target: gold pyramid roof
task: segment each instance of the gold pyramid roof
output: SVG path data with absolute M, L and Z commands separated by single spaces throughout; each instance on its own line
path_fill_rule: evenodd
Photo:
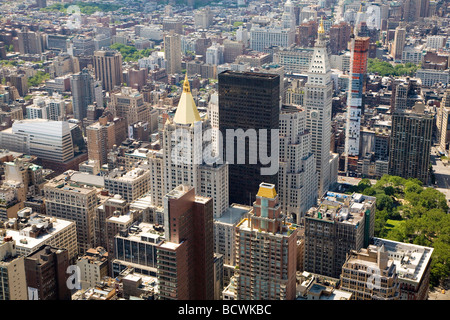
M 186 73 L 185 79 L 183 85 L 183 89 L 175 115 L 172 122 L 179 124 L 192 124 L 198 121 L 202 121 L 191 93 L 188 78 Z
M 272 199 L 274 199 L 277 195 L 275 188 L 275 185 L 266 183 L 261 183 L 258 191 L 257 196 L 260 197 Z

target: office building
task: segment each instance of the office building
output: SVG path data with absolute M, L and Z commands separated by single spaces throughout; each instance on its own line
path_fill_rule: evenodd
M 440 50 L 440 49 L 444 48 L 444 47 L 446 43 L 447 37 L 443 35 L 428 35 L 426 39 L 426 47 L 432 49 Z
M 44 119 L 33 119 L 31 120 L 25 120 L 15 121 L 11 127 L 0 132 L 0 144 L 4 148 L 25 154 L 33 155 L 49 163 L 67 164 L 79 154 L 85 150 L 84 141 L 79 139 L 81 134 L 79 127 L 75 124 L 64 121 L 52 121 Z
M 402 58 L 402 53 L 405 46 L 406 38 L 406 29 L 400 26 L 395 29 L 395 34 L 394 39 L 392 44 L 391 53 L 392 58 L 397 61 L 398 60 L 400 61 Z
M 274 158 L 273 148 L 278 148 L 278 138 L 280 99 L 280 82 L 279 75 L 274 74 L 250 72 L 238 72 L 227 70 L 219 75 L 219 127 L 223 140 L 223 156 L 225 161 L 229 163 L 229 203 L 249 204 L 253 202 L 261 181 L 266 181 L 275 185 L 279 182 L 277 172 L 273 173 L 270 166 L 278 168 L 278 157 Z M 249 140 L 242 143 L 245 139 L 236 140 L 235 136 L 239 133 L 238 129 L 243 130 L 243 134 L 248 134 Z M 261 154 L 267 157 L 270 152 L 272 163 L 263 163 Z M 266 136 L 260 134 L 260 129 L 266 129 Z M 227 149 L 231 150 L 233 154 L 227 154 Z M 249 139 L 255 139 L 250 144 Z M 234 135 L 230 136 L 230 130 Z M 266 146 L 265 150 L 261 146 Z M 255 133 L 252 137 L 252 131 Z
M 111 100 L 109 105 L 112 113 L 115 117 L 119 117 L 125 118 L 128 126 L 129 126 L 140 121 L 146 122 L 150 122 L 150 106 L 144 100 L 143 94 L 136 89 L 132 89 L 131 87 L 122 87 L 120 91 L 111 93 Z
M 318 187 L 319 197 L 325 193 L 337 178 L 337 172 L 332 171 L 331 142 L 331 118 L 333 89 L 333 85 L 331 77 L 331 70 L 326 46 L 325 31 L 321 22 L 318 33 L 318 37 L 314 49 L 313 57 L 307 73 L 308 79 L 305 86 L 304 107 L 307 113 L 307 129 L 312 135 L 312 148 L 316 161 L 316 167 L 318 175 Z
M 343 51 L 347 50 L 348 46 L 348 42 L 350 41 L 351 30 L 351 26 L 347 23 L 342 21 L 338 24 L 332 25 L 330 29 L 330 42 L 329 42 L 331 53 L 332 55 L 336 55 Z
M 208 29 L 213 23 L 214 14 L 213 13 L 210 8 L 211 7 L 206 7 L 202 9 L 201 9 L 194 13 L 194 25 L 196 29 Z
M 206 64 L 217 65 L 215 66 L 222 64 L 224 61 L 224 46 L 214 42 L 206 51 Z
M 415 104 L 417 102 L 424 102 L 424 98 L 422 94 L 422 88 L 420 79 L 409 78 L 404 79 L 395 79 L 392 83 L 391 106 L 391 111 L 395 111 L 400 112 L 411 109 Z
M 400 300 L 428 300 L 431 260 L 431 256 L 434 250 L 433 248 L 408 243 L 404 243 L 380 238 L 374 238 L 374 244 L 378 247 L 384 247 L 384 249 L 387 253 L 390 260 L 392 260 L 396 267 L 396 272 L 398 276 L 399 289 L 400 293 Z
M 79 36 L 74 37 L 69 45 L 69 51 L 71 51 L 72 55 L 76 57 L 81 56 L 92 56 L 94 53 L 95 49 L 95 45 L 94 38 L 92 37 L 81 35 L 77 35 Z
M 434 116 L 426 105 L 417 102 L 414 107 L 410 110 L 394 112 L 392 116 L 392 126 L 390 140 L 389 165 L 389 174 L 406 178 L 416 178 L 420 180 L 425 184 L 428 184 L 429 174 L 430 156 L 432 141 L 432 132 L 434 124 Z
M 43 40 L 42 36 L 40 32 L 35 32 L 31 31 L 25 26 L 21 31 L 17 32 L 18 44 L 20 54 L 41 54 L 43 51 Z
M 416 73 L 416 77 L 420 79 L 423 87 L 431 87 L 437 83 L 442 83 L 442 85 L 448 85 L 450 82 L 450 67 L 445 70 L 423 69 L 419 69 Z
M 157 247 L 162 244 L 164 240 L 164 229 L 163 225 L 140 222 L 122 230 L 113 237 L 114 249 L 114 256 L 112 262 L 112 274 L 115 278 L 128 267 L 134 268 L 134 272 L 143 275 L 157 277 Z
M 63 219 L 52 217 L 38 213 L 33 213 L 31 208 L 25 207 L 17 212 L 17 217 L 6 220 L 6 235 L 12 237 L 16 242 L 16 249 L 18 254 L 26 256 L 37 250 L 42 246 L 47 245 L 68 250 L 69 260 L 74 261 L 78 255 L 77 238 L 77 234 L 75 222 Z
M 309 68 L 310 63 L 313 55 L 313 50 L 309 48 L 292 47 L 294 48 L 283 48 L 274 53 L 273 57 L 274 63 L 278 64 L 284 67 L 286 73 L 301 73 L 306 72 Z
M 24 261 L 25 265 L 26 279 L 28 290 L 29 300 L 71 300 L 70 288 L 68 287 L 67 282 L 69 275 L 67 271 L 69 264 L 68 250 L 52 247 L 46 245 L 25 257 Z
M 27 119 L 46 119 L 56 121 L 60 121 L 64 120 L 65 116 L 65 103 L 61 95 L 55 94 L 51 97 L 38 97 L 37 99 L 33 99 L 33 104 L 26 107 Z
M 439 143 L 439 150 L 445 154 L 448 154 L 448 149 L 449 149 L 448 145 L 450 138 L 450 127 L 449 123 L 450 117 L 449 119 L 450 107 L 450 89 L 446 89 L 439 108 L 437 111 L 436 123 L 437 127 L 437 136 Z
M 361 248 L 367 248 L 374 234 L 375 216 L 375 197 L 366 196 L 361 194 L 348 195 L 328 192 L 320 201 L 319 205 L 310 209 L 306 214 L 304 220 L 305 232 L 304 267 L 305 271 L 334 278 L 339 278 L 343 265 L 350 250 L 358 250 Z
M 76 183 L 75 181 L 70 181 L 74 171 L 68 171 L 56 177 L 45 184 L 44 189 L 44 196 L 46 200 L 46 212 L 49 216 L 77 222 L 76 223 L 78 250 L 80 254 L 84 254 L 87 249 L 94 247 L 95 236 L 94 223 L 95 209 L 98 203 L 97 191 L 95 187 L 90 187 Z
M 306 130 L 306 111 L 298 106 L 290 105 L 282 105 L 280 113 L 280 154 L 278 178 L 278 194 L 282 212 L 287 216 L 293 219 L 294 223 L 299 223 L 301 218 L 309 208 L 316 204 L 318 196 L 317 189 L 318 186 L 316 168 L 314 155 L 311 150 L 311 133 Z
M 101 116 L 97 122 L 87 127 L 86 126 L 86 131 L 88 154 L 90 160 L 98 161 L 100 166 L 107 164 L 107 155 L 109 150 L 111 150 L 116 143 L 115 136 L 115 131 L 114 122 L 110 122 L 106 116 Z
M 70 77 L 72 97 L 72 106 L 73 110 L 74 118 L 80 121 L 83 121 L 85 117 L 86 119 L 88 106 L 92 104 L 96 101 L 95 96 L 94 87 L 95 83 L 94 79 L 89 72 L 85 67 L 81 72 L 74 74 Z
M 213 198 L 214 217 L 219 216 L 229 206 L 228 185 L 228 164 L 219 162 L 213 153 L 212 145 L 201 136 L 212 128 L 209 120 L 201 118 L 191 93 L 189 81 L 186 75 L 183 87 L 183 91 L 173 119 L 167 119 L 162 134 L 163 159 L 157 156 L 151 157 L 152 167 L 156 173 L 162 172 L 161 177 L 154 173 L 152 176 L 160 178 L 155 182 L 160 185 L 165 194 L 179 185 L 183 184 L 195 187 L 198 194 L 205 197 Z M 161 200 L 157 200 L 154 205 L 160 205 Z
M 250 48 L 256 51 L 263 52 L 265 48 L 273 46 L 284 47 L 286 48 L 290 46 L 295 43 L 295 30 L 291 29 L 286 29 L 281 26 L 275 25 L 273 26 L 261 27 L 257 25 L 252 25 L 250 32 Z
M 233 276 L 236 265 L 236 257 L 235 253 L 236 249 L 235 233 L 235 229 L 237 225 L 248 213 L 252 211 L 252 207 L 237 204 L 233 204 L 219 217 L 214 217 L 214 252 L 222 255 L 223 263 L 223 281 L 225 286 L 227 286 L 232 276 Z
M 3 229 L 0 229 L 0 300 L 27 300 L 27 285 L 25 271 L 24 257 L 18 254 L 15 245 L 15 240 L 10 236 L 6 236 Z
M 297 236 L 297 227 L 284 221 L 274 184 L 261 183 L 253 207 L 253 212 L 236 226 L 236 258 L 237 266 L 235 275 L 236 293 L 236 300 L 291 300 L 296 298 Z
M 101 282 L 104 277 L 108 276 L 108 254 L 105 249 L 101 247 L 91 248 L 87 250 L 84 256 L 80 257 L 77 261 L 76 265 L 80 268 L 80 272 L 81 290 L 85 290 L 91 287 L 95 287 L 99 283 Z
M 157 275 L 159 283 L 159 298 L 163 300 L 169 299 L 174 300 L 212 300 L 214 296 L 214 261 L 213 218 L 213 206 L 212 199 L 195 195 L 195 189 L 184 185 L 180 185 L 165 196 L 164 201 L 164 223 L 165 241 L 157 247 Z
M 226 63 L 233 63 L 238 56 L 243 54 L 244 52 L 244 47 L 243 43 L 238 41 L 224 40 L 223 43 L 223 62 Z
M 396 266 L 390 258 L 384 246 L 378 247 L 371 245 L 367 248 L 362 248 L 358 250 L 352 250 L 349 254 L 342 268 L 342 273 L 340 277 L 341 282 L 340 289 L 352 293 L 352 300 L 399 300 L 399 287 L 398 276 L 396 270 Z
M 114 215 L 115 212 L 121 215 L 126 214 L 129 210 L 129 203 L 118 194 L 104 201 L 101 205 L 96 208 L 95 213 L 94 223 L 95 227 L 95 245 L 107 249 L 108 244 L 107 219 Z
M 170 33 L 164 36 L 164 53 L 166 61 L 166 70 L 167 74 L 172 74 L 181 73 L 181 38 L 179 34 L 175 34 L 172 30 Z
M 165 32 L 169 32 L 172 30 L 177 34 L 182 35 L 183 33 L 183 21 L 179 19 L 175 18 L 164 18 L 162 24 L 162 31 Z M 163 35 L 161 31 L 160 33 L 156 39 L 151 38 L 149 39 L 156 40 L 163 40 Z
M 112 194 L 118 194 L 122 196 L 126 201 L 130 202 L 135 200 L 139 198 L 148 192 L 150 188 L 149 184 L 150 182 L 150 171 L 142 168 L 135 168 L 129 171 L 122 171 L 116 168 L 104 177 L 105 185 L 105 189 L 109 191 Z
M 122 61 L 122 56 L 119 52 L 112 50 L 99 50 L 94 52 L 93 61 L 96 80 L 101 80 L 103 90 L 109 92 L 113 90 L 115 86 L 121 86 L 123 82 Z
M 290 1 L 292 0 L 287 0 L 284 5 L 283 9 L 282 18 L 281 16 L 282 27 L 285 29 L 289 29 L 293 31 L 295 30 L 296 23 L 295 8 L 294 4 Z
M 107 244 L 106 248 L 108 253 L 108 257 L 114 257 L 115 251 L 117 250 L 115 246 L 115 236 L 120 233 L 124 231 L 129 230 L 133 225 L 142 221 L 140 212 L 133 210 L 128 211 L 123 213 L 116 209 L 110 217 L 106 219 L 106 240 Z M 114 271 L 114 266 L 109 269 Z M 126 251 L 127 249 L 129 249 L 127 246 Z

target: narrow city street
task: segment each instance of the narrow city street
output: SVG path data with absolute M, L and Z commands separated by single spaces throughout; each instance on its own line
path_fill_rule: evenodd
M 436 180 L 435 184 L 435 188 L 446 195 L 446 199 L 450 202 L 450 164 L 446 164 L 441 160 L 440 155 L 436 147 L 432 147 L 430 159 L 433 169 Z

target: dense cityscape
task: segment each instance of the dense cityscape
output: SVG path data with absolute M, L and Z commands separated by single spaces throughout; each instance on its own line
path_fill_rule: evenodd
M 450 143 L 450 3 L 445 0 L 165 0 L 26 0 L 20 1 L 0 0 L 0 300 L 167 300 L 264 301 L 295 300 L 450 300 Z M 213 309 L 185 305 L 177 314 L 213 315 Z M 252 313 L 271 314 L 261 304 Z M 227 314 L 247 313 L 245 309 L 226 309 Z

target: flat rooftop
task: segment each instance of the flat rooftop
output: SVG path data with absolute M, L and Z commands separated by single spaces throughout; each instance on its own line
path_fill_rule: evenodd
M 364 217 L 364 213 L 375 204 L 376 198 L 356 193 L 350 195 L 333 192 L 327 192 L 325 196 L 322 198 L 318 207 L 313 207 L 307 212 L 306 217 L 332 222 L 336 221 L 337 222 L 352 224 L 358 224 Z
M 215 222 L 223 224 L 226 224 L 233 225 L 239 222 L 243 218 L 244 214 L 248 213 L 249 212 L 253 209 L 251 206 L 247 206 L 238 204 L 233 204 L 229 207 L 225 211 L 220 218 L 215 218 Z
M 86 173 L 79 172 L 75 173 L 71 176 L 71 181 L 78 182 L 76 183 L 103 188 L 104 186 L 104 178 L 101 176 L 94 175 Z
M 97 191 L 95 187 L 91 185 L 90 186 L 81 182 L 76 181 L 72 180 L 72 175 L 79 173 L 73 170 L 69 170 L 61 174 L 48 181 L 45 185 L 45 187 L 49 187 L 61 189 L 78 193 L 86 194 Z M 86 177 L 77 175 L 79 180 Z
M 156 243 L 155 241 L 159 242 L 164 239 L 164 232 L 155 230 L 163 226 L 157 226 L 159 225 L 148 223 L 142 222 L 132 226 L 129 230 L 128 235 L 126 238 L 131 241 L 140 242 L 147 242 Z M 120 234 L 115 237 L 122 237 Z
M 434 249 L 430 247 L 421 246 L 412 244 L 399 242 L 380 238 L 374 238 L 375 245 L 379 246 L 384 245 L 390 259 L 392 259 L 396 265 L 397 273 L 400 279 L 416 283 L 420 282 L 429 263 Z
M 31 226 L 25 228 L 21 230 L 6 229 L 6 235 L 12 237 L 16 241 L 16 245 L 18 248 L 31 249 L 35 248 L 38 246 L 40 246 L 51 238 L 57 233 L 73 224 L 75 226 L 75 222 L 58 218 L 52 220 L 53 227 L 47 230 L 47 232 L 35 238 L 28 236 Z

